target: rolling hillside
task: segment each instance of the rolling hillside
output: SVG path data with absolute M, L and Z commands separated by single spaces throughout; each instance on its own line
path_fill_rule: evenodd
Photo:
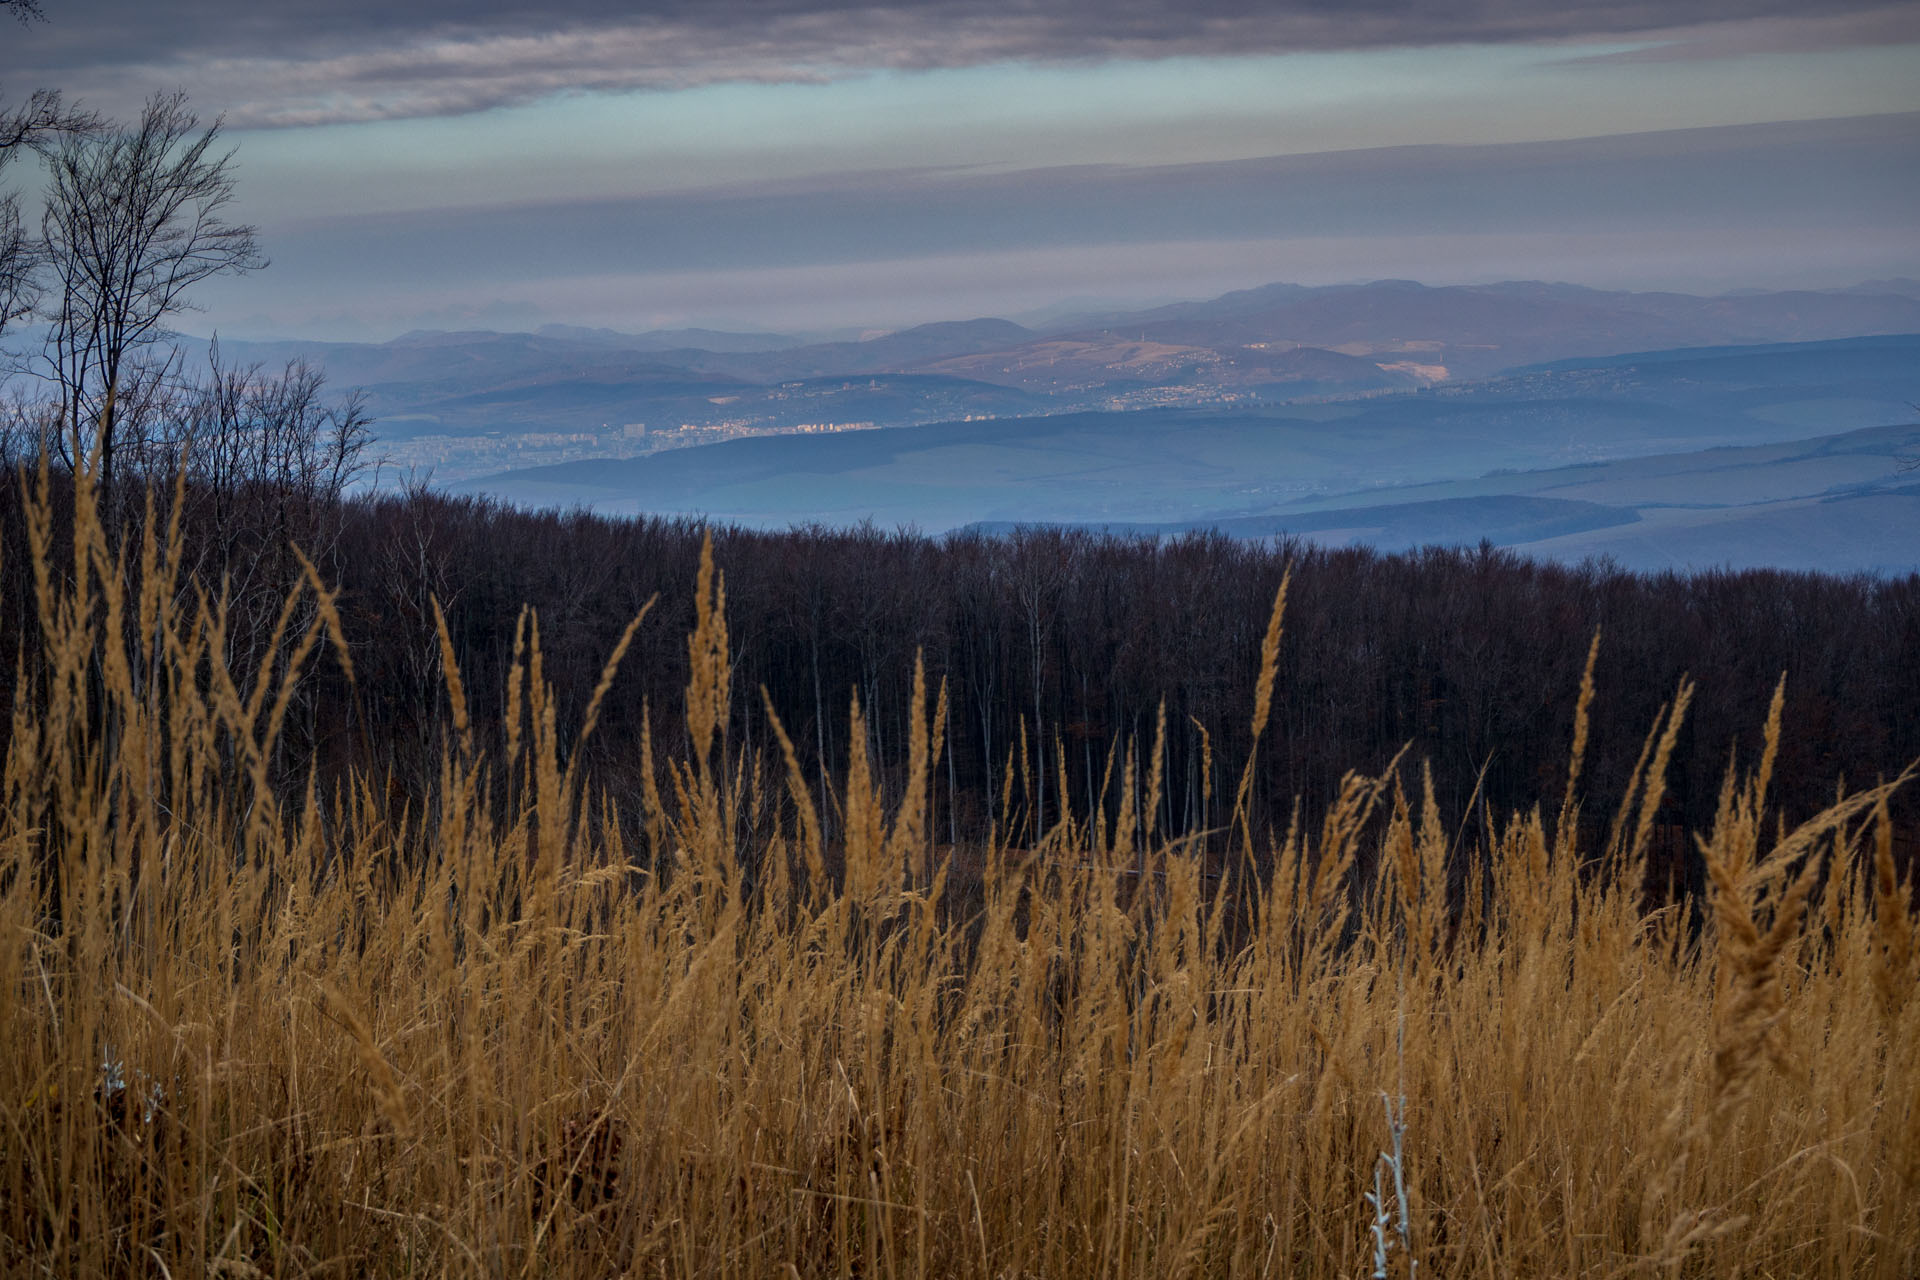
M 1565 395 L 1590 397 L 1593 373 L 1619 377 L 1618 353 L 1745 343 L 1774 344 L 1920 331 L 1920 286 L 1889 280 L 1830 292 L 1762 293 L 1717 297 L 1613 292 L 1535 282 L 1432 288 L 1400 280 L 1324 288 L 1274 285 L 1199 302 L 1103 316 L 1077 315 L 1038 329 L 995 318 L 937 323 L 851 341 L 682 329 L 638 334 L 553 325 L 533 334 L 421 332 L 380 344 L 222 343 L 228 356 L 275 365 L 300 357 L 322 366 L 336 386 L 360 387 L 398 461 L 454 481 L 537 463 L 621 456 L 787 431 L 910 426 L 979 418 L 1171 408 L 1246 408 L 1437 387 L 1479 396 L 1489 376 L 1529 366 L 1560 376 Z M 1550 392 L 1522 382 L 1508 391 L 1531 399 Z M 1675 377 L 1667 371 L 1661 394 L 1675 404 Z M 1600 369 L 1542 362 L 1601 359 Z M 1844 378 L 1837 366 L 1823 366 L 1817 377 Z M 1623 389 L 1603 386 L 1601 396 L 1618 401 Z
M 1489 540 L 1558 556 L 1610 554 L 1637 565 L 1776 563 L 1802 567 L 1893 569 L 1920 562 L 1920 508 L 1903 467 L 1920 453 L 1911 403 L 1920 400 L 1920 336 L 1642 354 L 1529 368 L 1505 378 L 1373 398 L 1245 409 L 1081 413 L 817 436 L 750 439 L 656 455 L 514 470 L 464 486 L 523 503 L 698 515 L 759 526 L 867 520 L 938 530 L 966 524 L 1079 523 L 1161 532 L 1209 526 L 1249 538 L 1291 534 L 1393 547 Z

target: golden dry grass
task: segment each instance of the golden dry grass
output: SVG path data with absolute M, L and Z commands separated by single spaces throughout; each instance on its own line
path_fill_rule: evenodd
M 730 746 L 723 585 L 704 567 L 685 716 L 694 750 L 638 797 L 661 873 L 635 870 L 610 807 L 571 770 L 543 673 L 537 620 L 524 618 L 501 758 L 482 758 L 457 672 L 447 672 L 454 730 L 428 804 L 409 811 L 371 778 L 335 793 L 275 785 L 275 740 L 304 666 L 345 657 L 331 600 L 316 577 L 287 604 L 271 665 L 247 688 L 229 675 L 222 602 L 177 573 L 178 533 L 152 527 L 122 555 L 102 535 L 82 476 L 72 558 L 56 565 L 49 504 L 34 506 L 32 574 L 45 642 L 13 723 L 0 812 L 0 1269 L 11 1275 L 1354 1277 L 1372 1270 L 1368 1193 L 1389 1131 L 1383 1098 L 1404 1099 L 1408 1245 L 1388 1261 L 1399 1276 L 1913 1276 L 1920 1267 L 1920 1012 L 1911 893 L 1894 872 L 1885 786 L 1849 795 L 1800 829 L 1782 830 L 1765 802 L 1777 728 L 1752 775 L 1728 779 L 1715 828 L 1698 841 L 1712 884 L 1702 931 L 1634 891 L 1687 689 L 1654 733 L 1605 849 L 1577 849 L 1578 763 L 1552 816 L 1516 814 L 1476 859 L 1463 905 L 1448 903 L 1449 831 L 1428 794 L 1353 776 L 1318 829 L 1234 854 L 1273 869 L 1245 898 L 1182 847 L 1143 847 L 1126 797 L 1113 824 L 1066 821 L 1030 852 L 968 851 L 982 882 L 959 917 L 939 906 L 954 864 L 928 844 L 926 801 L 944 698 L 920 685 L 906 794 L 884 804 L 857 732 L 832 850 L 793 752 L 765 767 Z M 1264 728 L 1283 599 L 1265 643 L 1255 728 Z M 1574 736 L 1584 743 L 1592 663 Z

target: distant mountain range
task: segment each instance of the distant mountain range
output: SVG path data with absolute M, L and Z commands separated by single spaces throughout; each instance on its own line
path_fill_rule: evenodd
M 232 357 L 276 363 L 299 356 L 322 365 L 336 386 L 360 386 L 395 458 L 453 480 L 538 462 L 635 454 L 769 433 L 893 427 L 982 418 L 1183 407 L 1259 407 L 1475 384 L 1495 373 L 1572 358 L 1605 359 L 1629 352 L 1920 332 L 1920 281 L 1888 280 L 1828 291 L 1746 292 L 1715 297 L 1610 291 L 1535 282 L 1433 288 L 1402 280 L 1316 288 L 1281 283 L 1196 302 L 1104 315 L 1077 315 L 1035 329 L 995 318 L 930 324 L 856 341 L 808 342 L 794 336 L 687 329 L 634 334 L 553 324 L 536 333 L 418 332 L 380 344 L 223 343 Z
M 1671 293 L 1625 293 L 1530 281 L 1433 289 L 1407 280 L 1313 289 L 1281 284 L 1226 295 L 1210 302 L 1178 304 L 1115 320 L 1112 326 L 1154 341 L 1219 349 L 1286 341 L 1380 361 L 1444 365 L 1450 378 L 1480 377 L 1519 365 L 1573 356 L 1607 356 L 1634 351 L 1734 343 L 1772 343 L 1915 331 L 1920 282 L 1899 280 L 1835 291 L 1754 292 L 1708 297 Z
M 1072 413 L 850 433 L 759 438 L 626 459 L 602 459 L 509 471 L 462 486 L 522 503 L 692 515 L 773 527 L 798 522 L 911 524 L 927 530 L 1059 522 L 1157 536 L 1207 528 L 1250 539 L 1286 536 L 1393 548 L 1486 541 L 1564 559 L 1607 554 L 1634 568 L 1703 568 L 1725 565 L 1906 573 L 1920 568 L 1920 333 L 1816 342 L 1667 350 L 1546 362 L 1487 379 L 1439 384 L 1397 394 L 1286 404 Z

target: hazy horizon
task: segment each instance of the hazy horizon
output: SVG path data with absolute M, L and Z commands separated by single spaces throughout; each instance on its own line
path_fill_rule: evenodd
M 1830 274 L 1771 287 L 1743 284 L 1693 289 L 1658 284 L 1605 286 L 1567 279 L 1528 278 L 1492 273 L 1474 279 L 1426 280 L 1403 276 L 1363 276 L 1317 282 L 1259 278 L 1234 281 L 1223 271 L 1224 286 L 1176 295 L 1081 295 L 1058 297 L 1019 309 L 995 312 L 937 311 L 940 294 L 930 301 L 936 310 L 891 324 L 848 323 L 823 327 L 778 326 L 728 314 L 685 314 L 647 323 L 623 323 L 549 313 L 539 307 L 502 304 L 480 308 L 452 308 L 415 317 L 420 323 L 374 331 L 322 333 L 223 330 L 199 322 L 203 316 L 186 315 L 179 337 L 197 344 L 222 339 L 250 343 L 384 344 L 421 334 L 486 334 L 535 336 L 558 330 L 581 330 L 640 337 L 656 333 L 703 332 L 811 343 L 862 342 L 935 324 L 1006 320 L 1041 333 L 1059 330 L 1062 323 L 1083 317 L 1122 316 L 1169 306 L 1212 301 L 1227 295 L 1272 287 L 1355 288 L 1404 282 L 1431 289 L 1527 284 L 1626 293 L 1670 293 L 1710 298 L 1731 298 L 1771 292 L 1848 292 L 1883 283 L 1892 292 L 1909 296 L 1918 282 L 1915 277 L 1891 275 L 1869 278 Z M 1753 345 L 1729 341 L 1730 346 Z

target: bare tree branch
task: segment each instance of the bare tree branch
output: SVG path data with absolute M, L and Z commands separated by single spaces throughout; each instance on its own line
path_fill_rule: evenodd
M 90 113 L 66 106 L 57 91 L 43 90 L 32 92 L 27 101 L 9 112 L 0 107 L 0 171 L 29 151 L 44 155 L 61 135 L 82 135 L 98 129 L 100 120 Z M 38 239 L 31 235 L 21 217 L 18 195 L 11 191 L 0 191 L 0 335 L 11 323 L 31 313 L 41 297 L 39 270 L 43 257 Z
M 18 199 L 13 192 L 0 191 L 0 334 L 14 321 L 29 313 L 37 303 L 35 279 L 39 256 L 21 221 Z M 0 115 L 0 172 L 23 150 L 43 145 L 47 137 L 63 127 L 59 96 L 55 91 L 35 91 L 24 105 L 10 115 Z M 46 18 L 37 0 L 0 0 L 0 13 L 12 14 L 22 25 Z
M 50 90 L 33 91 L 25 103 L 10 113 L 0 114 L 0 166 L 4 166 L 24 150 L 45 148 L 53 138 L 64 132 L 85 132 L 98 126 L 98 119 L 89 113 L 66 107 L 59 92 Z
M 110 489 L 118 445 L 115 401 L 142 354 L 173 337 L 168 321 L 191 306 L 191 288 L 216 275 L 249 271 L 265 265 L 252 225 L 227 222 L 223 212 L 234 196 L 233 151 L 218 151 L 220 121 L 202 128 L 178 92 L 150 98 L 134 126 L 64 136 L 46 155 L 51 177 L 41 228 L 52 299 L 46 314 L 52 326 L 45 355 L 79 454 L 82 438 L 97 432 L 102 486 Z

